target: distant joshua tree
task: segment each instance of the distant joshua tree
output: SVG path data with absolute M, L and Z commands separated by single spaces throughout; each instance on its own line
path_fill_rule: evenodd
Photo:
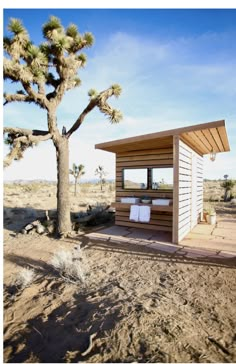
M 53 16 L 42 26 L 44 42 L 38 45 L 33 44 L 27 31 L 20 20 L 11 18 L 7 27 L 11 35 L 3 40 L 4 53 L 3 70 L 4 80 L 10 80 L 16 86 L 13 93 L 4 93 L 4 106 L 14 102 L 31 103 L 45 110 L 46 126 L 44 130 L 37 130 L 32 114 L 32 129 L 26 129 L 18 127 L 4 127 L 4 132 L 7 143 L 10 147 L 10 151 L 3 162 L 5 167 L 10 165 L 12 161 L 21 159 L 26 149 L 36 145 L 42 141 L 51 140 L 54 144 L 57 163 L 57 231 L 60 236 L 67 236 L 71 230 L 69 191 L 69 139 L 79 128 L 86 117 L 93 109 L 97 108 L 108 117 L 111 123 L 118 123 L 122 117 L 120 111 L 112 108 L 107 101 L 112 96 L 119 97 L 122 88 L 116 83 L 100 93 L 93 89 L 88 92 L 89 100 L 83 111 L 78 114 L 76 120 L 64 126 L 60 132 L 57 120 L 57 110 L 66 92 L 82 84 L 77 71 L 86 65 L 86 57 L 82 50 L 92 46 L 94 39 L 91 33 L 81 34 L 75 24 L 70 24 L 67 28 L 63 27 L 59 19 Z
M 236 182 L 232 180 L 228 180 L 229 175 L 224 175 L 225 180 L 221 183 L 221 188 L 222 186 L 225 190 L 224 196 L 224 200 L 225 202 L 230 200 L 231 194 L 231 192 Z
M 75 197 L 77 193 L 77 184 L 81 177 L 85 174 L 84 165 L 80 164 L 81 165 L 75 165 L 77 164 L 73 163 L 72 169 L 69 170 L 69 173 L 73 176 L 75 180 L 75 184 L 74 185 L 75 187 L 74 192 Z
M 98 175 L 100 181 L 101 191 L 103 190 L 103 186 L 105 183 L 106 182 L 105 177 L 107 174 L 107 173 L 104 169 L 104 167 L 99 165 L 97 169 L 96 167 L 95 174 L 96 175 Z

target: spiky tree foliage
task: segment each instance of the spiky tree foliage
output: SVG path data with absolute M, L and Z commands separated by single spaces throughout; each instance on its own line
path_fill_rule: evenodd
M 101 189 L 101 191 L 103 190 L 103 186 L 105 183 L 106 182 L 105 177 L 107 174 L 107 172 L 105 171 L 103 166 L 99 165 L 96 169 L 95 172 L 95 176 L 96 174 L 99 178 L 100 185 Z
M 221 184 L 221 188 L 222 186 L 225 190 L 224 196 L 224 200 L 225 202 L 229 200 L 230 200 L 232 190 L 236 182 L 233 180 L 228 180 L 228 174 L 226 179 L 226 176 L 225 178 L 226 174 L 224 177 L 225 179 Z
M 75 185 L 74 194 L 76 197 L 77 191 L 77 184 L 81 177 L 85 174 L 84 165 L 80 164 L 81 165 L 77 165 L 74 163 L 73 162 L 72 169 L 69 170 L 69 173 L 74 176 L 75 181 Z
M 112 108 L 106 101 L 112 96 L 118 97 L 121 92 L 120 86 L 116 84 L 101 92 L 89 90 L 89 101 L 86 107 L 79 115 L 70 128 L 63 127 L 62 133 L 58 129 L 56 113 L 65 93 L 81 84 L 78 74 L 78 70 L 86 65 L 86 56 L 81 52 L 85 49 L 92 46 L 94 39 L 91 33 L 81 34 L 75 24 L 70 24 L 67 28 L 63 27 L 59 19 L 53 16 L 43 25 L 42 31 L 45 41 L 37 46 L 33 44 L 27 31 L 19 19 L 10 19 L 8 26 L 11 37 L 5 37 L 3 43 L 5 56 L 3 66 L 4 79 L 8 79 L 17 84 L 17 90 L 14 94 L 4 93 L 5 105 L 14 102 L 34 103 L 47 112 L 47 128 L 43 130 L 4 127 L 6 142 L 10 147 L 10 151 L 3 164 L 7 167 L 14 160 L 18 160 L 22 158 L 25 150 L 36 145 L 40 141 L 51 139 L 56 149 L 58 180 L 57 191 L 58 231 L 60 235 L 66 234 L 71 230 L 69 195 L 69 138 L 80 126 L 89 112 L 96 107 L 109 118 L 111 123 L 116 123 L 120 121 L 122 116 L 120 112 Z

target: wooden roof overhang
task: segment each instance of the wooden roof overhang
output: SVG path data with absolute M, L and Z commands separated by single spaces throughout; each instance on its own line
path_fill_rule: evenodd
M 210 154 L 212 151 L 217 153 L 230 151 L 230 149 L 224 120 L 211 122 L 175 129 L 138 136 L 96 144 L 94 148 L 116 153 L 120 153 L 128 151 L 142 150 L 173 147 L 173 137 L 177 136 L 194 150 L 201 155 Z

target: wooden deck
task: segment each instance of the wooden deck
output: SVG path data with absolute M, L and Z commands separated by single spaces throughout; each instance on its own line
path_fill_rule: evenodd
M 114 243 L 121 244 L 133 244 L 139 246 L 143 246 L 159 251 L 172 254 L 178 252 L 183 256 L 200 258 L 204 256 L 208 256 L 218 258 L 232 258 L 236 257 L 236 243 L 235 239 L 236 229 L 236 218 L 231 218 L 219 217 L 216 225 L 209 225 L 205 223 L 198 224 L 183 240 L 180 245 L 178 245 L 171 243 L 172 237 L 170 232 L 150 230 L 131 227 L 117 226 L 112 226 L 108 228 L 104 228 L 85 235 L 88 238 L 95 243 L 104 242 L 109 245 Z

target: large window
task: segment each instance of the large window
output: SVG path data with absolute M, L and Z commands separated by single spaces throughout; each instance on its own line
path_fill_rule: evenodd
M 144 168 L 140 169 L 123 169 L 123 188 L 126 189 L 147 189 L 148 187 L 148 170 L 147 168 Z
M 154 189 L 173 189 L 173 168 L 154 168 L 153 167 L 151 176 L 152 174 L 151 188 Z

